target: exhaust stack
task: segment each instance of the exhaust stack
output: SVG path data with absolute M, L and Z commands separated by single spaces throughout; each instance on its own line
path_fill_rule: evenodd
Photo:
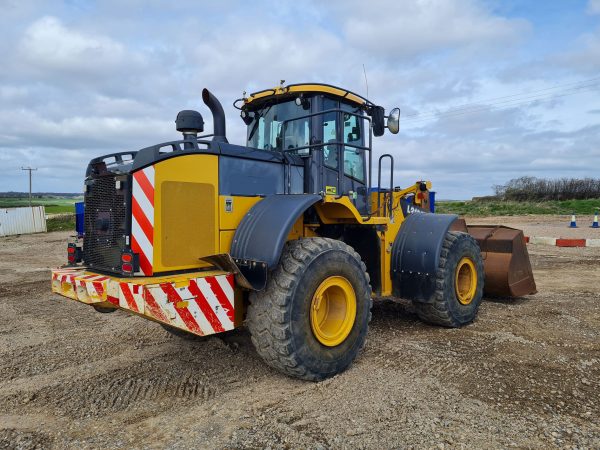
M 224 111 L 220 102 L 208 89 L 204 88 L 202 92 L 202 99 L 211 111 L 213 118 L 214 136 L 213 141 L 229 143 L 226 137 L 226 124 Z

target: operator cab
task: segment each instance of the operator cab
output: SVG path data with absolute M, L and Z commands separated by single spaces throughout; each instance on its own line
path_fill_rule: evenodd
M 366 99 L 349 91 L 327 85 L 312 84 L 308 85 L 291 85 L 259 92 L 242 99 L 241 116 L 247 126 L 247 147 L 298 155 L 304 159 L 304 192 L 348 196 L 362 214 L 368 214 L 367 199 L 368 172 L 371 144 L 371 118 L 368 114 L 371 108 L 376 107 Z

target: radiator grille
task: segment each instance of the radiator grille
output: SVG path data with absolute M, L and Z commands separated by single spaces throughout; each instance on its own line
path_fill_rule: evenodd
M 119 272 L 120 266 L 121 251 L 126 247 L 126 235 L 128 235 L 127 202 L 129 198 L 127 176 L 103 176 L 87 181 L 88 186 L 85 195 L 85 209 L 84 220 L 85 224 L 84 251 L 84 264 L 93 269 L 111 272 Z M 120 181 L 121 189 L 116 189 L 117 181 Z

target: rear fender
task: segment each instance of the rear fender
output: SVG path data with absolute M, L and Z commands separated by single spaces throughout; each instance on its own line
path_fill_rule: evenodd
M 240 271 L 254 290 L 261 290 L 265 288 L 269 271 L 275 268 L 279 262 L 283 247 L 294 224 L 303 213 L 311 206 L 322 200 L 322 196 L 315 194 L 293 194 L 289 195 L 274 195 L 268 196 L 254 205 L 242 219 L 234 235 L 231 246 L 230 254 Z

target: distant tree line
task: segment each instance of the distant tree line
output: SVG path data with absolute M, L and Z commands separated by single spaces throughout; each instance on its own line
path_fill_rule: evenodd
M 32 194 L 34 198 L 53 197 L 78 197 L 82 196 L 82 193 L 63 193 L 41 192 L 35 192 Z M 28 192 L 22 192 L 10 191 L 8 192 L 0 192 L 0 198 L 28 198 L 29 194 Z
M 548 200 L 564 200 L 585 199 L 600 198 L 600 179 L 586 178 L 579 179 L 575 178 L 548 179 L 525 176 L 518 178 L 512 179 L 504 185 L 495 185 L 493 188 L 497 197 L 506 200 L 535 200 L 539 201 Z

